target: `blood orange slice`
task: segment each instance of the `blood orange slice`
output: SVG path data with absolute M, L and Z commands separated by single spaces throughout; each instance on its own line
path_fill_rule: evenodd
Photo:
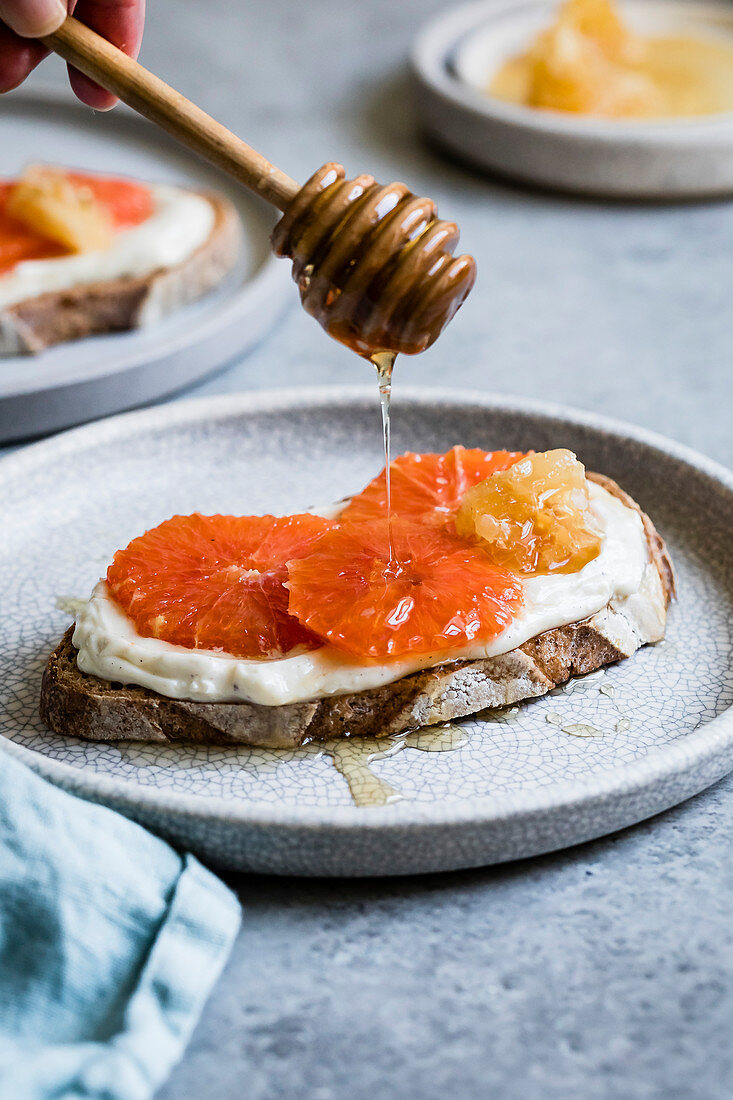
M 288 613 L 288 593 L 284 585 L 287 575 L 285 562 L 307 552 L 313 543 L 330 525 L 328 521 L 313 515 L 244 517 L 195 515 L 174 517 L 132 541 L 126 549 L 117 552 L 106 576 L 111 595 L 134 622 L 139 634 L 191 648 L 221 650 L 241 658 L 273 658 L 282 656 L 297 646 L 312 648 L 323 643 Z
M 152 194 L 149 187 L 131 180 L 113 177 L 97 176 L 76 172 L 65 172 L 66 177 L 78 188 L 87 190 L 106 211 L 115 230 L 128 229 L 140 224 L 152 215 L 154 207 Z M 58 258 L 69 254 L 69 249 L 44 235 L 20 220 L 10 216 L 5 208 L 15 184 L 11 181 L 0 181 L 0 274 L 7 272 L 18 263 L 29 260 Z
M 75 185 L 88 189 L 97 201 L 107 210 L 116 228 L 120 229 L 133 227 L 148 219 L 153 214 L 154 206 L 152 194 L 148 186 L 126 178 L 99 176 L 76 172 L 67 172 L 68 177 Z
M 396 458 L 390 465 L 392 514 L 433 526 L 449 526 L 464 493 L 496 471 L 506 469 L 523 457 L 522 453 L 502 451 L 491 452 L 455 446 L 445 454 L 425 453 L 406 453 Z M 360 493 L 351 500 L 339 518 L 344 521 L 361 521 L 385 517 L 387 513 L 385 475 L 383 471 Z
M 288 565 L 289 609 L 304 625 L 338 647 L 365 661 L 449 651 L 498 635 L 510 622 L 522 602 L 522 584 L 508 572 L 493 567 L 485 556 L 439 529 L 423 527 L 402 519 L 392 521 L 393 541 L 398 565 L 390 565 L 387 521 L 338 524 L 325 534 L 306 556 Z

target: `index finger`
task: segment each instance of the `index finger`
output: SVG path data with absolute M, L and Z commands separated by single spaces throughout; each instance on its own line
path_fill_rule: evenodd
M 133 58 L 137 57 L 142 39 L 145 14 L 145 0 L 78 0 L 77 4 L 68 6 L 77 18 Z M 117 101 L 116 97 L 69 65 L 69 80 L 76 95 L 85 103 L 98 110 L 109 110 Z

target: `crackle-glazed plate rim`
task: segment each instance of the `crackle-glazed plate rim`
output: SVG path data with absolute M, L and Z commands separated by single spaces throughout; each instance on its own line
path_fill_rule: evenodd
M 298 829 L 341 828 L 399 828 L 412 825 L 482 823 L 543 814 L 553 810 L 594 804 L 642 790 L 733 751 L 733 706 L 676 741 L 652 749 L 640 760 L 602 770 L 581 781 L 565 780 L 527 791 L 471 797 L 448 797 L 427 807 L 407 800 L 378 807 L 328 806 L 283 807 L 256 801 L 239 802 L 197 794 L 182 795 L 72 766 L 20 745 L 3 736 L 1 749 L 17 757 L 47 778 L 90 798 L 113 799 L 116 804 L 236 825 L 293 827 Z M 0 460 L 0 488 L 5 481 L 85 446 L 106 442 L 149 428 L 158 432 L 169 428 L 287 410 L 349 404 L 374 404 L 373 387 L 291 388 L 204 398 L 123 414 L 60 434 Z M 549 402 L 522 399 L 469 390 L 399 388 L 399 404 L 481 407 L 512 414 L 556 420 L 653 448 L 703 474 L 733 497 L 733 472 L 701 454 L 649 430 L 600 415 Z M 721 766 L 718 779 L 729 769 Z

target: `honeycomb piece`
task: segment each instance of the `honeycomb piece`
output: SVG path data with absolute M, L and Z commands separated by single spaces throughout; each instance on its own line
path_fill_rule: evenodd
M 592 510 L 584 467 L 570 450 L 559 449 L 527 455 L 506 470 L 494 473 L 465 493 L 456 518 L 456 526 L 460 536 L 479 539 L 495 564 L 521 574 L 574 573 L 600 554 L 602 533 Z
M 110 246 L 113 234 L 112 222 L 109 213 L 95 198 L 90 188 L 71 180 L 60 170 L 44 166 L 30 166 L 12 188 L 5 208 L 7 213 L 40 235 L 63 246 L 75 254 L 106 249 Z

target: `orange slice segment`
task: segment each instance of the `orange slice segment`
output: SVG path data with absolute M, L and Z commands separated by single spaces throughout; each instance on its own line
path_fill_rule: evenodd
M 467 490 L 497 470 L 504 470 L 523 456 L 521 452 L 496 451 L 492 452 L 456 446 L 444 454 L 426 453 L 406 453 L 396 458 L 390 465 L 392 510 L 395 515 L 433 526 L 451 526 L 454 514 Z M 360 521 L 386 517 L 386 494 L 385 471 L 383 471 L 360 493 L 352 499 L 339 518 L 343 521 Z
M 134 181 L 55 169 L 56 174 L 64 177 L 77 193 L 92 199 L 108 217 L 115 231 L 131 228 L 148 219 L 153 214 L 154 202 L 150 188 Z M 65 243 L 48 235 L 48 225 L 44 233 L 40 223 L 30 224 L 23 218 L 12 216 L 9 209 L 12 195 L 17 190 L 17 181 L 0 181 L 0 274 L 6 273 L 18 263 L 29 260 L 52 259 L 67 255 L 73 250 L 73 241 L 64 238 Z
M 94 175 L 77 172 L 69 172 L 68 177 L 76 186 L 87 189 L 99 204 L 107 210 L 116 229 L 130 228 L 140 224 L 151 216 L 154 210 L 154 202 L 151 190 L 148 186 L 129 179 Z
M 312 515 L 243 517 L 194 515 L 173 517 L 131 542 L 127 548 L 117 552 L 106 576 L 111 595 L 134 623 L 139 634 L 194 649 L 220 650 L 241 658 L 277 658 L 299 647 L 313 648 L 323 643 L 288 613 L 288 593 L 283 584 L 287 578 L 286 562 L 306 552 L 330 525 L 328 521 Z
M 450 651 L 498 635 L 507 626 L 522 603 L 522 587 L 517 578 L 491 564 L 484 555 L 437 528 L 427 528 L 401 518 L 393 521 L 393 539 L 398 565 L 390 565 L 387 524 L 385 520 L 341 524 L 332 528 L 300 559 L 288 564 L 289 610 L 306 627 L 357 658 L 370 661 Z

